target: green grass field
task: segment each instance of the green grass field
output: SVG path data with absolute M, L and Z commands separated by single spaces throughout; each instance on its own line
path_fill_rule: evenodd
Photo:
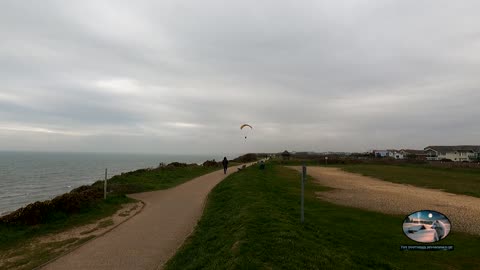
M 418 251 L 400 251 L 400 245 L 417 244 L 403 234 L 401 225 L 404 217 L 387 215 L 335 205 L 315 198 L 314 192 L 325 188 L 314 184 L 311 180 L 306 184 L 305 213 L 305 224 L 300 224 L 300 176 L 298 172 L 279 166 L 267 164 L 267 169 L 261 172 L 256 166 L 230 176 L 214 188 L 210 195 L 203 215 L 194 232 L 173 258 L 166 264 L 166 269 L 336 269 L 411 269 L 415 268 L 444 269 L 473 269 L 480 265 L 480 237 L 454 232 L 450 236 L 438 243 L 444 245 L 455 244 L 455 251 L 422 252 Z
M 403 183 L 423 187 L 441 189 L 451 193 L 462 194 L 478 197 L 480 197 L 480 169 L 470 168 L 443 168 L 424 165 L 400 165 L 402 166 L 385 165 L 357 164 L 359 165 L 343 165 L 339 167 L 346 171 L 373 177 L 392 182 L 399 183 Z

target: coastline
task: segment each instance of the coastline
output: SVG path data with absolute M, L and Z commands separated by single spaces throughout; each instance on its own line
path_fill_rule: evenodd
M 108 168 L 108 178 L 121 174 L 144 168 L 156 168 L 160 163 L 181 162 L 201 164 L 205 160 L 219 157 L 221 155 L 184 155 L 150 154 L 80 153 L 68 153 L 20 152 L 10 152 L 0 151 L 0 216 L 6 215 L 36 201 L 50 200 L 59 195 L 65 194 L 82 185 L 89 185 L 100 179 L 104 179 L 105 168 Z
M 18 215 L 18 214 L 26 211 L 30 211 L 30 208 L 39 208 L 38 204 L 45 205 L 50 203 L 63 197 L 70 197 L 70 195 L 75 193 L 78 190 L 82 191 L 86 189 L 93 189 L 96 193 L 93 199 L 100 199 L 103 195 L 103 186 L 103 180 L 98 180 L 90 184 L 77 187 L 67 192 L 57 195 L 50 199 L 35 201 L 28 204 L 15 210 L 7 211 L 0 214 L 0 225 L 3 220 L 11 215 Z M 107 179 L 107 183 L 113 179 L 120 177 L 138 173 L 138 172 L 151 171 L 164 168 L 171 168 L 193 166 L 202 167 L 204 166 L 197 163 L 189 163 L 191 164 L 176 162 L 177 161 L 166 164 L 161 162 L 157 168 L 143 168 L 121 173 L 113 176 Z M 206 166 L 212 166 L 211 161 L 208 160 L 202 163 L 205 164 L 209 164 Z M 109 189 L 111 189 L 111 185 L 109 185 Z M 215 161 L 213 164 L 216 164 Z M 35 211 L 35 209 L 32 210 Z

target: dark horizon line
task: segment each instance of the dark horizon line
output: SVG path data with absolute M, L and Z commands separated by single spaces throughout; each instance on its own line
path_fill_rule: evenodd
M 6 150 L 0 149 L 0 153 L 49 153 L 56 154 L 54 153 L 61 154 L 121 154 L 144 155 L 160 155 L 183 156 L 198 156 L 219 155 L 223 155 L 225 154 L 217 153 L 195 153 L 189 154 L 169 153 L 165 153 L 157 152 L 159 153 L 151 152 L 113 152 L 107 151 L 103 152 L 83 151 L 61 151 L 55 150 L 57 151 L 37 150 Z M 241 155 L 243 154 L 233 153 L 231 154 L 236 154 Z

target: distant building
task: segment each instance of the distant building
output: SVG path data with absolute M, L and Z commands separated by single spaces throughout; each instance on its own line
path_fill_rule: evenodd
M 427 152 L 427 160 L 449 160 L 457 162 L 461 162 L 466 161 L 466 162 L 475 161 L 480 161 L 480 146 L 476 145 L 459 145 L 455 146 L 429 146 L 423 149 Z
M 281 153 L 282 158 L 285 160 L 289 160 L 291 156 L 291 155 L 286 149 L 285 151 Z
M 428 152 L 424 150 L 407 149 L 403 149 L 399 152 L 402 153 L 405 159 L 412 159 L 423 160 L 427 160 L 427 158 L 429 154 Z
M 404 159 L 404 154 L 397 150 L 391 149 L 387 150 L 388 152 L 388 157 L 396 159 Z
M 382 158 L 390 156 L 389 155 L 389 151 L 387 150 L 374 150 L 372 151 L 374 156 L 374 157 L 378 158 Z

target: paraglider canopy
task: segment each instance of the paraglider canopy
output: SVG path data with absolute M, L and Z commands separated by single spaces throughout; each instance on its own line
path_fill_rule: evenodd
M 242 130 L 246 127 L 249 127 L 250 129 L 250 130 L 254 128 L 250 125 L 248 124 L 242 124 L 240 127 L 241 131 Z M 245 135 L 245 139 L 247 139 L 246 133 Z
M 252 130 L 253 128 L 251 125 L 247 124 L 242 124 L 240 127 L 240 129 L 243 129 L 245 127 L 250 127 Z

